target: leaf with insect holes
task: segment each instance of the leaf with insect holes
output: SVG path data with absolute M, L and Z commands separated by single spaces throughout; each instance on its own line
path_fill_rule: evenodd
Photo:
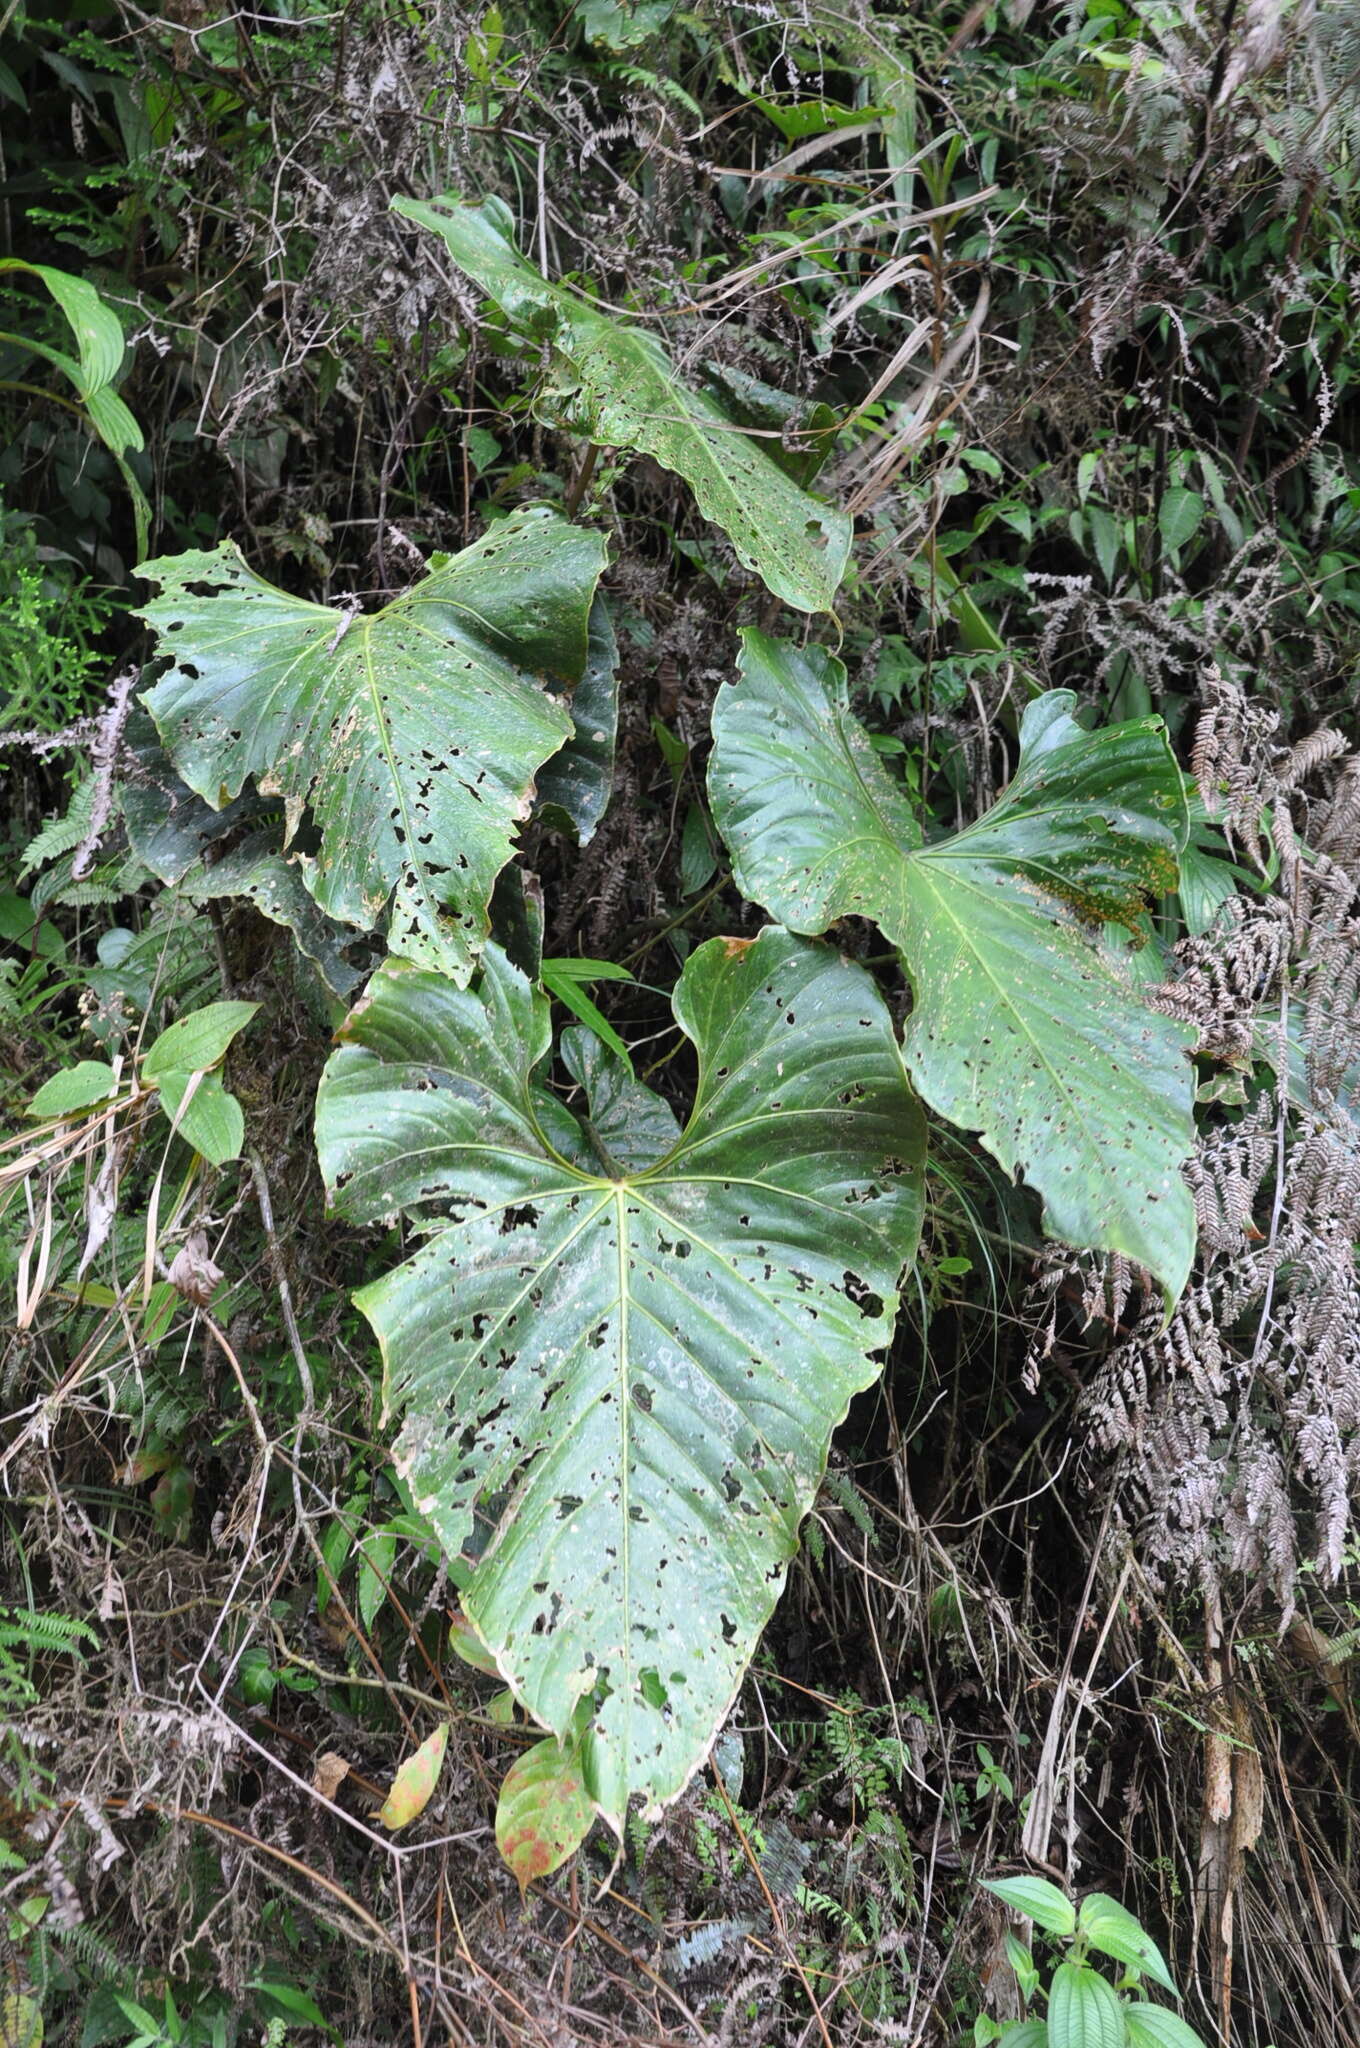
M 449 1735 L 449 1724 L 445 1721 L 402 1764 L 396 1774 L 386 1800 L 377 1815 L 379 1823 L 393 1830 L 407 1826 L 423 1812 L 433 1794 L 442 1768 Z
M 716 399 L 684 382 L 652 334 L 561 286 L 550 283 L 515 248 L 509 211 L 496 199 L 471 207 L 450 196 L 427 202 L 396 197 L 392 210 L 443 238 L 454 263 L 530 338 L 551 343 L 558 376 L 542 407 L 557 421 L 600 445 L 637 449 L 690 484 L 702 513 L 725 532 L 739 558 L 784 602 L 803 612 L 829 611 L 845 570 L 852 532 L 849 518 L 809 495 L 766 453 L 763 439 L 742 427 Z
M 876 1378 L 922 1218 L 923 1128 L 886 1008 L 867 975 L 835 954 L 771 926 L 752 941 L 712 940 L 689 956 L 674 997 L 675 1018 L 695 1046 L 700 1075 L 688 1124 L 578 1028 L 562 1045 L 586 1103 L 577 1116 L 548 1087 L 549 1001 L 492 946 L 475 994 L 399 961 L 384 966 L 343 1028 L 319 1090 L 316 1143 L 334 1207 L 358 1223 L 405 1211 L 426 1242 L 356 1298 L 382 1344 L 386 1408 L 404 1417 L 395 1460 L 450 1557 L 479 1553 L 459 1596 L 469 1620 L 523 1706 L 547 1731 L 566 1739 L 582 1708 L 581 1765 L 593 1805 L 617 1832 L 635 1794 L 653 1810 L 678 1794 L 704 1758 L 770 1614 L 824 1469 L 830 1437 L 854 1395 Z
M 586 670 L 590 612 L 605 553 L 604 541 L 541 508 L 515 513 L 375 615 L 359 616 L 296 599 L 255 576 L 232 545 L 145 563 L 140 572 L 164 591 L 143 612 L 172 666 L 145 698 L 175 769 L 214 808 L 235 800 L 248 777 L 284 799 L 290 837 L 308 806 L 320 842 L 315 859 L 300 863 L 306 886 L 329 917 L 371 931 L 390 908 L 390 947 L 465 982 L 485 938 L 492 887 L 511 854 L 515 827 L 529 812 L 536 772 L 572 734 L 569 712 L 542 685 L 571 688 Z
M 594 1821 L 594 1808 L 584 1780 L 580 1757 L 572 1746 L 547 1737 L 519 1756 L 508 1771 L 499 1791 L 495 1822 L 496 1842 L 504 1860 L 524 1892 L 530 1882 L 551 1875 L 582 1844 Z
M 1047 1232 L 1077 1246 L 1119 1251 L 1157 1275 L 1169 1299 L 1184 1287 L 1195 1245 L 1194 1204 L 1179 1171 L 1193 1146 L 1192 1029 L 1150 1008 L 1098 938 L 1101 923 L 1134 924 L 1147 898 L 1172 890 L 1189 825 L 1182 779 L 1159 719 L 1146 718 L 1090 733 L 1075 724 L 1071 693 L 1050 691 L 1025 710 L 1016 775 L 994 807 L 961 833 L 924 846 L 911 808 L 850 712 L 845 670 L 832 656 L 746 633 L 742 682 L 723 686 L 715 703 L 709 780 L 714 818 L 731 852 L 737 886 L 794 930 L 817 934 L 845 915 L 872 917 L 901 952 L 914 995 L 903 1051 L 921 1096 L 1042 1194 Z

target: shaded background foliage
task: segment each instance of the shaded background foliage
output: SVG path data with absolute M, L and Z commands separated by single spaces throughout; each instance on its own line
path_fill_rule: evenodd
M 670 476 L 586 451 L 533 418 L 538 369 L 391 198 L 498 194 L 533 260 L 642 318 L 857 519 L 839 625 L 856 704 L 927 825 L 957 829 L 987 805 L 1014 767 L 1014 708 L 1028 683 L 1071 688 L 1103 717 L 1161 712 L 1205 800 L 1196 886 L 1137 956 L 1165 1007 L 1200 1033 L 1199 1268 L 1168 1327 L 1137 1272 L 1040 1245 L 1033 1201 L 940 1129 L 916 1307 L 881 1390 L 852 1411 L 790 1589 L 707 1780 L 610 1872 L 602 1851 L 519 1904 L 491 1846 L 492 1782 L 517 1741 L 490 1689 L 445 1656 L 447 1585 L 382 1449 L 371 1346 L 347 1299 L 394 1247 L 323 1220 L 307 1115 L 336 1014 L 317 978 L 249 899 L 158 887 L 120 833 L 139 770 L 126 753 L 94 848 L 99 713 L 110 677 L 142 661 L 132 495 L 58 379 L 0 339 L 1 722 L 68 740 L 9 750 L 0 1052 L 12 1112 L 55 1067 L 221 995 L 264 1005 L 228 1070 L 248 1123 L 247 1161 L 158 1211 L 164 1260 L 199 1231 L 216 1267 L 218 1344 L 179 1296 L 131 1327 L 112 1304 L 141 1257 L 162 1148 L 137 1132 L 110 1174 L 96 1151 L 54 1176 L 51 1291 L 4 1355 L 6 1605 L 89 1620 L 97 1642 L 29 1622 L 0 1657 L 10 1894 L 53 1901 L 15 1956 L 56 2040 L 132 2039 L 115 1995 L 136 1996 L 172 2040 L 251 2039 L 272 2021 L 308 2039 L 310 2000 L 342 2038 L 569 2039 L 811 2040 L 952 2039 L 1009 2004 L 1000 1920 L 973 1880 L 1027 1861 L 1123 1897 L 1164 1939 L 1206 2039 L 1355 2040 L 1356 1482 L 1356 1032 L 1360 458 L 1352 398 L 1360 17 L 1352 4 L 884 10 L 615 0 L 484 10 L 392 2 L 224 15 L 196 0 L 112 9 L 89 3 L 6 13 L 0 55 L 4 251 L 86 276 L 118 312 L 129 344 L 120 388 L 146 438 L 129 460 L 162 553 L 233 537 L 259 572 L 306 597 L 382 601 L 518 504 L 555 499 L 608 535 L 623 684 L 613 801 L 588 846 L 542 821 L 523 834 L 520 868 L 543 885 L 550 954 L 612 957 L 636 976 L 593 992 L 677 1105 L 688 1095 L 664 1000 L 690 947 L 759 922 L 731 889 L 701 789 L 711 700 L 769 601 Z M 416 1850 L 398 1862 L 317 1802 L 317 1758 L 339 1751 L 352 1769 L 329 1796 L 366 1822 L 401 1753 L 456 1703 L 447 1770 Z M 48 1192 L 12 1190 L 0 1263 L 22 1293 Z M 59 314 L 8 275 L 2 328 L 65 346 Z M 96 1213 L 109 1227 L 81 1294 L 75 1274 Z M 841 939 L 906 994 L 853 921 Z

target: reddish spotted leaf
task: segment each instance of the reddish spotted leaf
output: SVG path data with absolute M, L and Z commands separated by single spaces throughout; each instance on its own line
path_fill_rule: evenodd
M 515 1761 L 502 1784 L 496 1815 L 496 1839 L 502 1856 L 524 1891 L 531 1880 L 551 1875 L 583 1842 L 593 1821 L 593 1808 L 584 1784 L 578 1754 L 551 1737 L 534 1745 Z

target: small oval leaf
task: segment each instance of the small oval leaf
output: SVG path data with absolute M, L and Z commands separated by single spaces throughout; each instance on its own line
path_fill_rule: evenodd
M 444 1722 L 399 1768 L 387 1798 L 377 1816 L 379 1823 L 394 1830 L 405 1826 L 419 1816 L 431 1798 L 440 1774 L 448 1740 L 449 1726 Z
M 1046 1931 L 1062 1936 L 1072 1935 L 1076 1925 L 1075 1909 L 1060 1889 L 1045 1879 L 1028 1876 L 1017 1877 L 983 1882 L 983 1888 Z
M 171 1024 L 160 1034 L 143 1060 L 143 1077 L 150 1082 L 171 1074 L 184 1074 L 214 1068 L 224 1056 L 234 1036 L 254 1017 L 259 1004 L 233 1001 L 211 1003 Z
M 244 1116 L 238 1099 L 224 1088 L 216 1073 L 165 1072 L 157 1076 L 161 1106 L 182 1138 L 214 1166 L 222 1167 L 239 1156 L 244 1142 Z
M 73 1114 L 90 1107 L 115 1092 L 117 1083 L 112 1067 L 106 1061 L 82 1060 L 52 1076 L 35 1094 L 26 1113 L 30 1117 L 46 1119 Z
M 524 1891 L 532 1880 L 550 1876 L 584 1841 L 595 1815 L 585 1786 L 578 1752 L 551 1737 L 534 1745 L 515 1761 L 502 1784 L 496 1812 L 496 1840 L 503 1858 Z
M 1200 494 L 1183 486 L 1175 485 L 1165 491 L 1158 510 L 1158 525 L 1164 545 L 1173 552 L 1177 551 L 1193 538 L 1203 521 L 1206 503 Z

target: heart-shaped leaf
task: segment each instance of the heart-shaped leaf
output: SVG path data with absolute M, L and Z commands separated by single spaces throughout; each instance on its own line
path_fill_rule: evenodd
M 428 203 L 397 197 L 393 210 L 442 237 L 455 264 L 527 334 L 552 343 L 559 373 L 557 392 L 547 402 L 552 416 L 595 443 L 639 450 L 689 483 L 702 512 L 726 533 L 739 559 L 788 605 L 805 612 L 829 610 L 845 570 L 851 536 L 850 520 L 809 495 L 767 454 L 761 436 L 746 430 L 712 397 L 683 383 L 653 335 L 543 277 L 513 246 L 508 213 L 499 201 L 471 208 L 451 196 Z
M 563 1043 L 583 1101 L 575 1115 L 546 1087 L 549 1003 L 491 946 L 476 994 L 401 962 L 385 964 L 343 1029 L 318 1096 L 317 1147 L 335 1206 L 358 1222 L 404 1210 L 430 1235 L 409 1260 L 357 1296 L 383 1347 L 386 1405 L 404 1415 L 396 1462 L 447 1550 L 479 1557 L 460 1599 L 523 1706 L 555 1736 L 573 1734 L 578 1703 L 589 1703 L 581 1760 L 594 1806 L 618 1830 L 634 1793 L 654 1808 L 677 1794 L 705 1755 L 776 1599 L 836 1427 L 854 1394 L 872 1382 L 893 1325 L 900 1273 L 915 1251 L 922 1209 L 922 1125 L 885 1007 L 866 975 L 831 952 L 771 927 L 753 941 L 712 940 L 688 959 L 673 1007 L 699 1058 L 695 1105 L 682 1134 L 668 1108 L 579 1027 Z
M 164 589 L 143 613 L 174 665 L 145 699 L 179 775 L 215 809 L 236 798 L 248 776 L 285 799 L 290 835 L 309 804 L 321 845 L 304 878 L 323 911 L 348 924 L 372 930 L 391 901 L 391 948 L 466 981 L 487 931 L 490 891 L 510 855 L 515 824 L 527 814 L 536 772 L 572 734 L 572 720 L 540 683 L 575 684 L 586 668 L 589 612 L 604 557 L 604 542 L 546 511 L 515 513 L 375 616 L 358 616 L 301 601 L 255 577 L 232 544 L 143 564 L 141 573 Z
M 714 816 L 731 851 L 738 886 L 794 930 L 815 934 L 848 913 L 873 917 L 902 953 L 915 995 L 904 1046 L 908 1066 L 924 1099 L 956 1125 L 973 1130 L 1009 1173 L 1022 1172 L 1044 1197 L 1046 1229 L 1071 1244 L 1121 1251 L 1157 1275 L 1170 1298 L 1183 1288 L 1194 1248 L 1194 1205 L 1178 1170 L 1193 1146 L 1191 1030 L 1149 1008 L 1094 933 L 1099 922 L 1135 922 L 1147 895 L 1174 889 L 1188 822 L 1182 780 L 1159 720 L 1146 718 L 1090 734 L 1075 724 L 1071 693 L 1049 692 L 1026 709 L 1017 774 L 994 808 L 957 836 L 924 847 L 909 807 L 850 713 L 844 667 L 816 647 L 801 651 L 754 633 L 746 635 L 742 683 L 723 687 L 714 709 L 710 787 Z

